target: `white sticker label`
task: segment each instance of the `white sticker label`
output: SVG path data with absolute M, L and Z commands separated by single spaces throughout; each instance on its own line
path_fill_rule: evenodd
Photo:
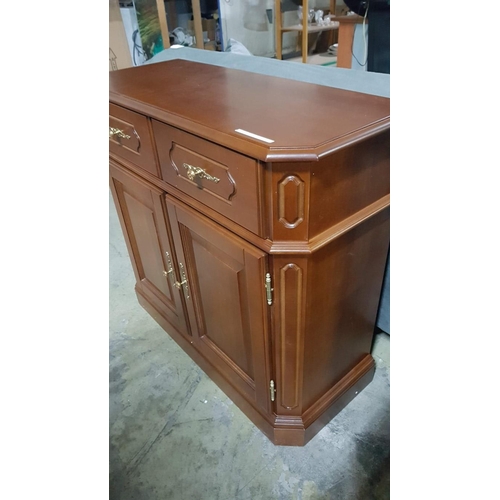
M 267 143 L 272 143 L 275 141 L 270 139 L 247 131 L 242 129 L 235 129 L 235 131 L 239 133 L 253 138 Z

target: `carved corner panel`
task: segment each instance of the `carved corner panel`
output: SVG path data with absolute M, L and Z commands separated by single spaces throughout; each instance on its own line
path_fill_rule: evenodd
M 302 167 L 290 171 L 290 165 L 286 164 L 281 165 L 277 164 L 272 164 L 272 200 L 272 217 L 273 223 L 272 238 L 274 242 L 285 241 L 298 241 L 302 242 L 307 241 L 308 237 L 309 218 L 310 174 L 308 168 Z
M 278 183 L 278 217 L 281 224 L 288 229 L 293 229 L 303 222 L 304 218 L 305 192 L 304 183 L 297 175 L 287 175 Z
M 302 262 L 283 262 L 283 265 L 279 265 L 279 273 L 277 278 L 279 289 L 279 357 L 280 377 L 278 402 L 282 409 L 293 414 L 299 412 L 301 408 L 301 394 L 302 386 L 301 377 L 303 361 L 302 362 L 303 351 L 304 313 L 303 306 L 305 302 L 305 266 L 302 266 Z

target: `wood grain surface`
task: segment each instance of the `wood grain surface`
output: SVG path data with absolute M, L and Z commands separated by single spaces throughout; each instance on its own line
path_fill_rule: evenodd
M 389 244 L 390 146 L 388 99 L 180 60 L 110 73 L 110 119 L 140 133 L 140 143 L 131 137 L 130 142 L 110 140 L 110 183 L 136 277 L 136 291 L 140 303 L 275 444 L 303 446 L 368 384 L 374 375 L 374 364 L 370 352 Z M 263 143 L 235 132 L 238 127 L 273 139 L 274 143 Z M 267 272 L 271 283 L 265 288 Z
M 370 95 L 221 67 L 181 60 L 173 60 L 165 62 L 117 71 L 110 73 L 110 101 L 125 107 L 129 107 L 166 123 L 191 131 L 200 136 L 264 161 L 317 160 L 319 156 L 389 127 L 389 99 Z M 235 129 L 242 129 L 274 141 L 270 144 L 238 134 Z

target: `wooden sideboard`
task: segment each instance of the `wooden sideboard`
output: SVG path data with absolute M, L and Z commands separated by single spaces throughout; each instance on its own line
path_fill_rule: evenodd
M 273 442 L 279 445 L 304 445 L 371 381 L 375 367 L 370 351 L 389 243 L 389 99 L 184 60 L 172 61 L 110 72 L 109 138 L 110 150 L 110 184 L 137 281 L 135 289 L 140 304 Z

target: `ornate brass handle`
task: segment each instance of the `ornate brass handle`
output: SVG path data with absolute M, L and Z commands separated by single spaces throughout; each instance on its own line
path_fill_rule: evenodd
M 183 288 L 186 299 L 190 299 L 188 281 L 185 273 L 183 264 L 179 263 L 180 272 L 182 281 L 180 282 L 175 281 L 174 286 L 179 290 L 182 286 Z
M 176 279 L 175 274 L 171 261 L 169 252 L 167 250 L 166 254 L 167 260 L 167 267 L 168 271 L 163 271 L 163 275 L 170 278 L 172 285 L 176 287 L 179 291 L 182 287 L 185 294 L 186 299 L 190 299 L 189 290 L 189 286 L 187 278 L 185 272 L 183 263 L 179 263 L 180 272 L 182 281 L 178 282 Z
M 120 129 L 112 127 L 109 127 L 109 137 L 117 136 L 117 137 L 125 139 L 129 139 L 132 137 L 131 136 L 126 134 Z
M 196 176 L 206 179 L 215 183 L 219 183 L 220 179 L 209 174 L 202 168 L 196 167 L 186 163 L 183 163 L 183 167 L 187 169 L 187 176 L 192 182 Z
M 163 271 L 163 275 L 166 277 L 169 277 L 174 286 L 176 282 L 174 270 L 171 262 L 170 255 L 168 251 L 166 251 L 167 263 L 167 267 L 168 271 Z

